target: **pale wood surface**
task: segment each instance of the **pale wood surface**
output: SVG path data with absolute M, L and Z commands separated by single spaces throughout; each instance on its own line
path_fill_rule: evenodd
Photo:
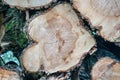
M 31 21 L 28 26 L 27 32 L 32 40 L 36 42 L 36 43 L 29 47 L 25 50 L 23 55 L 22 58 L 23 65 L 27 71 L 32 72 L 42 71 L 42 70 L 49 73 L 53 73 L 59 71 L 67 71 L 71 69 L 77 65 L 78 63 L 82 61 L 82 60 L 85 56 L 96 43 L 92 36 L 91 37 L 90 33 L 85 30 L 81 24 L 76 14 L 72 9 L 72 7 L 68 4 L 59 4 L 49 11 L 45 13 L 38 16 Z
M 85 1 L 81 0 L 73 0 L 74 7 L 86 18 L 90 21 L 92 26 L 90 27 L 95 28 L 99 30 L 101 36 L 105 38 L 107 40 L 113 42 L 120 42 L 120 0 L 83 0 Z

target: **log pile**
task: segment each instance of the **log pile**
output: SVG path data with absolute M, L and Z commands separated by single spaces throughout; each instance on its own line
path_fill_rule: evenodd
M 59 3 L 59 0 L 4 0 L 2 1 L 10 6 L 16 7 L 21 10 L 28 10 L 33 11 L 30 9 L 35 9 L 40 10 L 42 11 L 41 7 L 47 7 L 45 11 L 41 12 L 30 19 L 27 24 L 26 31 L 30 40 L 32 44 L 29 44 L 27 48 L 25 48 L 22 55 L 21 62 L 22 68 L 24 68 L 24 72 L 28 73 L 37 73 L 44 72 L 48 74 L 47 77 L 50 74 L 69 72 L 77 67 L 81 67 L 81 64 L 86 55 L 92 55 L 96 49 L 96 43 L 95 38 L 91 35 L 90 31 L 91 29 L 91 33 L 94 28 L 98 30 L 98 35 L 102 37 L 106 40 L 110 42 L 116 43 L 118 46 L 120 43 L 120 0 L 72 0 L 73 5 L 64 1 Z M 120 78 L 120 63 L 116 60 L 107 57 L 101 59 L 93 66 L 91 74 L 92 78 L 92 80 L 119 80 Z M 6 79 L 4 80 L 20 80 L 20 78 L 19 74 L 13 71 L 7 70 L 0 68 L 0 80 L 4 78 Z M 51 76 L 47 78 L 44 79 L 51 80 L 63 80 L 67 77 L 61 77 Z M 87 19 L 90 24 L 87 24 L 90 26 L 90 30 L 86 30 L 84 25 L 84 20 L 82 20 L 83 18 Z M 29 12 L 28 11 L 26 12 L 27 16 L 27 21 L 29 17 Z M 49 5 L 53 3 L 57 3 L 51 7 Z M 41 78 L 38 79 L 41 80 Z M 76 12 L 78 11 L 79 13 Z

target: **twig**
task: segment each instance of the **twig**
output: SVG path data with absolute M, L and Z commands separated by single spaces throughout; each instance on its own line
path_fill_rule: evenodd
M 27 10 L 25 11 L 26 15 L 26 20 L 30 19 L 29 18 L 29 10 Z

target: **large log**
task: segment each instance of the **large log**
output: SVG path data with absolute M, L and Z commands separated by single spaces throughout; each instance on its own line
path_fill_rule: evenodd
M 82 61 L 86 54 L 91 53 L 90 51 L 92 50 L 96 43 L 92 36 L 91 37 L 90 33 L 85 30 L 82 25 L 80 19 L 79 21 L 78 17 L 69 4 L 59 4 L 49 11 L 45 13 L 39 15 L 32 20 L 30 22 L 27 29 L 27 32 L 32 40 L 37 43 L 35 43 L 33 44 L 26 49 L 24 51 L 22 58 L 22 62 L 25 69 L 26 70 L 29 72 L 35 72 L 44 71 L 50 73 L 52 73 L 60 71 L 67 71 L 73 68 Z
M 1 68 L 0 69 L 0 80 L 21 80 L 19 73 L 18 73 L 14 71 Z
M 44 6 L 47 6 L 51 3 L 57 0 L 3 0 L 5 3 L 11 6 L 17 7 L 23 9 L 38 9 Z
M 106 58 L 103 58 L 97 62 L 94 66 L 92 70 L 92 80 L 120 80 L 120 62 L 117 61 L 108 57 L 104 57 Z
M 92 24 L 92 28 L 95 28 L 99 30 L 101 36 L 105 38 L 107 40 L 113 42 L 120 42 L 120 0 L 83 0 L 85 1 L 81 0 L 73 0 L 74 7 L 85 17 L 89 20 L 90 20 L 91 24 Z

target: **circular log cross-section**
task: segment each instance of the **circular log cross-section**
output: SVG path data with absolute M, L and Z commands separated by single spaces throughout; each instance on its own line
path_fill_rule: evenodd
M 0 68 L 0 80 L 21 80 L 19 74 L 17 72 L 4 69 Z
M 85 17 L 89 20 L 90 20 L 92 26 L 90 27 L 98 29 L 101 36 L 107 40 L 113 42 L 120 42 L 120 0 L 83 0 L 85 1 L 81 0 L 73 0 L 74 7 Z
M 18 8 L 27 9 L 25 8 L 30 9 L 35 9 L 33 8 L 38 9 L 41 7 L 46 6 L 56 0 L 3 0 L 5 3 L 11 6 L 18 7 Z
M 94 66 L 92 70 L 92 80 L 120 80 L 120 62 L 117 62 L 116 60 L 106 57 L 104 58 L 103 58 L 97 62 Z
M 67 71 L 76 66 L 84 57 L 95 45 L 96 44 L 94 39 L 93 38 L 83 27 L 80 23 L 78 18 L 75 12 L 73 11 L 71 6 L 67 4 L 59 4 L 49 11 L 43 14 L 39 15 L 32 20 L 30 22 L 27 29 L 27 32 L 32 40 L 36 42 L 36 45 L 35 43 L 26 49 L 24 51 L 22 58 L 23 65 L 25 69 L 29 72 L 33 72 L 44 71 L 50 73 L 52 73 L 60 71 Z

